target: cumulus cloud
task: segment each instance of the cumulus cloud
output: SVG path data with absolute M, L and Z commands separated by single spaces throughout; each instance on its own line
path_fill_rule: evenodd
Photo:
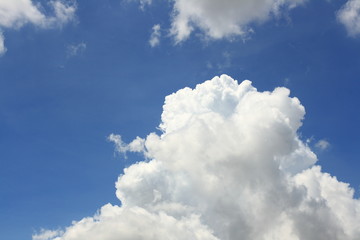
M 360 204 L 358 199 L 353 199 L 354 191 L 348 185 L 325 173 L 316 165 L 317 157 L 298 136 L 298 130 L 301 126 L 305 110 L 298 99 L 290 96 L 290 91 L 285 88 L 277 88 L 272 91 L 258 92 L 247 79 L 240 83 L 225 74 L 198 85 L 193 89 L 184 88 L 166 97 L 160 124 L 161 134 L 151 133 L 144 139 L 138 137 L 128 145 L 123 142 L 120 135 L 110 135 L 109 139 L 114 142 L 119 152 L 135 151 L 144 153 L 144 161 L 138 162 L 125 169 L 116 182 L 116 195 L 122 201 L 120 206 L 106 204 L 95 216 L 84 218 L 65 229 L 63 234 L 49 239 L 62 240 L 165 239 L 235 240 L 240 239 L 263 240 L 298 240 L 302 239 L 315 240 L 353 240 L 360 239 Z
M 160 33 L 161 29 L 161 28 L 160 24 L 157 24 L 153 26 L 152 31 L 149 42 L 150 46 L 153 47 L 158 46 L 160 43 L 161 31 Z
M 0 29 L 18 29 L 27 24 L 31 24 L 38 27 L 48 29 L 46 28 L 50 28 L 61 27 L 69 22 L 74 20 L 75 16 L 76 6 L 76 2 L 74 1 L 52 0 L 48 3 L 53 12 L 53 15 L 45 15 L 43 8 L 39 3 L 35 3 L 31 0 L 18 0 L 14 1 L 4 0 L 0 0 Z
M 349 35 L 355 37 L 353 36 L 358 36 L 360 33 L 360 0 L 348 0 L 342 7 L 338 12 L 337 15 L 338 20 L 345 26 L 347 30 Z
M 176 43 L 186 40 L 194 30 L 198 29 L 203 33 L 205 37 L 213 39 L 219 39 L 237 36 L 245 37 L 252 31 L 249 25 L 263 22 L 274 16 L 279 16 L 282 12 L 287 11 L 306 1 L 307 0 L 225 0 L 221 1 L 215 0 L 174 0 L 172 13 L 170 33 L 174 38 Z M 145 1 L 148 5 L 151 1 L 139 0 L 142 7 Z

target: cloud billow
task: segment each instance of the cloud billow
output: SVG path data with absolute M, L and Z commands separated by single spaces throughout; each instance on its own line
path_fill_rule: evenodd
M 34 235 L 32 239 L 75 240 L 105 240 L 164 239 L 233 240 L 237 239 L 266 240 L 313 240 L 353 240 L 360 239 L 360 201 L 353 198 L 353 189 L 326 173 L 322 172 L 320 166 L 315 165 L 317 160 L 316 156 L 297 134 L 305 113 L 304 108 L 296 97 L 289 97 L 290 91 L 285 88 L 277 88 L 271 92 L 258 92 L 247 79 L 240 83 L 225 74 L 198 85 L 193 89 L 184 88 L 166 97 L 160 127 L 162 134 L 151 133 L 144 139 L 138 137 L 127 146 L 117 134 L 109 136 L 120 152 L 143 152 L 145 161 L 136 163 L 125 169 L 116 182 L 116 195 L 122 201 L 120 206 L 106 204 L 95 216 L 84 218 L 50 238 L 42 238 L 42 233 Z M 43 234 L 51 235 L 43 229 Z
M 206 39 L 218 39 L 238 37 L 239 36 L 245 39 L 252 32 L 251 25 L 262 23 L 274 17 L 278 17 L 283 15 L 290 10 L 307 1 L 305 0 L 225 0 L 221 1 L 215 0 L 174 0 L 171 14 L 171 26 L 169 30 L 170 36 L 172 36 L 176 44 L 187 40 L 195 30 L 199 30 Z M 149 5 L 153 2 L 150 0 L 132 0 L 139 2 L 142 10 L 145 5 Z

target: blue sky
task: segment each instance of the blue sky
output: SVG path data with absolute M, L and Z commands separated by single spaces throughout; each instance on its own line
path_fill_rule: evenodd
M 155 0 L 141 9 L 139 1 L 103 0 L 77 0 L 75 14 L 60 26 L 44 27 L 38 23 L 26 22 L 19 27 L 0 25 L 4 36 L 6 50 L 0 59 L 0 238 L 9 240 L 30 239 L 32 234 L 42 228 L 55 229 L 70 225 L 71 221 L 93 215 L 100 206 L 107 203 L 120 204 L 115 195 L 115 181 L 124 168 L 141 159 L 140 154 L 129 154 L 127 159 L 116 153 L 113 144 L 106 139 L 112 133 L 120 134 L 125 142 L 129 142 L 137 136 L 144 137 L 159 125 L 165 96 L 185 87 L 191 87 L 224 73 L 240 81 L 249 79 L 259 91 L 272 91 L 275 87 L 284 86 L 291 90 L 291 95 L 299 98 L 306 111 L 304 124 L 298 132 L 303 140 L 312 139 L 309 145 L 316 154 L 324 171 L 351 185 L 358 193 L 360 184 L 359 168 L 360 120 L 359 104 L 360 80 L 360 38 L 345 27 L 336 14 L 347 1 L 308 1 L 290 10 L 282 9 L 279 16 L 267 18 L 261 22 L 251 21 L 243 25 L 254 30 L 248 36 L 234 35 L 217 39 L 208 36 L 196 25 L 189 37 L 176 44 L 175 37 L 170 35 L 172 1 Z M 161 24 L 159 45 L 153 47 L 148 43 L 155 24 Z M 45 7 L 41 10 L 47 17 L 54 14 L 45 1 L 32 1 Z M 319 140 L 325 140 L 330 144 L 325 150 L 315 146 Z M 0 23 L 6 17 L 0 15 Z

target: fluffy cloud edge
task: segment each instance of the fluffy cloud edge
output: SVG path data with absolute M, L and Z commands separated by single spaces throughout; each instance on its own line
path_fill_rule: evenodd
M 20 2 L 14 1 L 0 1 L 0 28 L 2 31 L 0 38 L 0 54 L 2 55 L 6 52 L 6 48 L 4 43 L 4 39 L 3 32 L 7 29 L 19 29 L 27 24 L 31 24 L 42 29 L 61 28 L 65 25 L 76 20 L 77 1 L 73 0 L 52 0 L 47 3 L 52 10 L 53 14 L 51 15 L 46 15 L 41 5 L 33 3 L 33 0 L 24 0 Z
M 258 92 L 247 79 L 240 84 L 229 76 L 223 75 L 197 85 L 194 89 L 184 88 L 166 97 L 162 115 L 161 135 L 151 133 L 144 139 L 138 137 L 129 144 L 123 142 L 120 135 L 111 134 L 108 139 L 114 143 L 117 151 L 124 154 L 128 152 L 144 152 L 145 161 L 137 162 L 125 169 L 116 183 L 116 195 L 121 201 L 121 206 L 106 204 L 94 217 L 87 217 L 74 223 L 58 236 L 49 239 L 54 240 L 93 240 L 98 239 L 109 240 L 120 236 L 124 239 L 179 239 L 264 239 L 292 240 L 307 239 L 354 240 L 360 238 L 360 204 L 358 199 L 354 199 L 354 191 L 348 184 L 340 182 L 329 174 L 321 172 L 321 167 L 315 165 L 317 158 L 308 146 L 298 137 L 297 132 L 302 123 L 305 111 L 299 100 L 290 96 L 290 91 L 285 88 L 277 88 L 271 92 Z
M 32 235 L 32 240 L 46 240 L 53 239 L 60 236 L 65 233 L 63 231 L 58 229 L 59 230 L 51 230 L 41 229 L 39 233 L 36 233 Z
M 338 21 L 344 25 L 350 37 L 355 37 L 359 36 L 360 32 L 360 0 L 348 0 L 341 8 L 337 13 L 337 17 Z
M 5 38 L 2 32 L 0 32 L 0 57 L 6 53 L 7 49 L 5 46 Z
M 287 16 L 288 12 L 297 7 L 305 4 L 309 0 L 262 0 L 252 1 L 248 0 L 240 1 L 236 1 L 228 0 L 219 2 L 215 0 L 206 1 L 186 0 L 174 0 L 172 9 L 170 14 L 170 21 L 169 36 L 173 38 L 175 45 L 185 41 L 195 32 L 202 33 L 196 35 L 208 40 L 214 40 L 225 39 L 232 40 L 238 38 L 246 40 L 254 31 L 253 27 L 261 24 L 272 19 L 277 19 L 282 16 Z M 358 37 L 360 33 L 360 0 L 348 0 L 336 13 L 336 18 L 345 27 L 350 37 Z M 140 7 L 143 11 L 145 6 L 153 4 L 151 0 L 132 0 L 140 2 Z M 154 34 L 150 41 L 150 46 L 157 46 L 158 40 Z
M 242 1 L 236 1 L 228 0 L 219 2 L 215 0 L 206 1 L 188 0 L 174 0 L 170 16 L 171 26 L 169 30 L 169 35 L 173 38 L 175 45 L 187 40 L 194 31 L 199 31 L 204 39 L 232 39 L 238 37 L 245 39 L 253 32 L 251 26 L 265 22 L 272 18 L 278 18 L 283 15 L 286 15 L 288 11 L 306 2 L 308 0 L 262 0 L 252 1 L 248 0 Z M 143 11 L 146 5 L 150 5 L 153 1 L 149 0 L 136 0 L 140 3 L 140 7 Z

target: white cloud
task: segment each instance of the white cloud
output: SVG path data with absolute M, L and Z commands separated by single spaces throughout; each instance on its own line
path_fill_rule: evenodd
M 200 223 L 199 217 L 195 215 L 178 220 L 164 212 L 152 213 L 145 209 L 140 207 L 124 208 L 107 204 L 101 208 L 98 214 L 91 218 L 85 218 L 69 227 L 61 237 L 53 238 L 56 240 L 64 239 L 99 240 L 113 240 L 117 239 L 128 240 L 138 239 L 155 240 L 163 240 L 174 239 L 174 235 L 178 240 L 187 240 L 191 239 L 198 240 L 217 240 L 217 238 L 213 237 L 208 228 Z
M 2 32 L 0 32 L 0 56 L 1 56 L 6 53 L 7 50 L 5 46 L 5 39 Z
M 281 11 L 286 11 L 306 1 L 304 0 L 226 0 L 222 1 L 214 0 L 174 0 L 172 14 L 170 34 L 174 37 L 176 43 L 186 40 L 195 29 L 199 29 L 206 37 L 213 39 L 229 38 L 235 36 L 241 36 L 245 38 L 248 33 L 252 31 L 249 25 L 256 23 L 261 23 L 272 17 L 281 15 Z M 148 5 L 152 1 L 145 1 Z M 144 1 L 140 1 L 142 7 Z
M 50 7 L 54 10 L 54 16 L 47 16 L 41 11 L 42 7 L 38 4 L 34 4 L 31 0 L 18 0 L 16 1 L 0 0 L 0 26 L 3 28 L 19 28 L 26 24 L 32 24 L 39 27 L 46 28 L 60 26 L 69 22 L 73 20 L 75 16 L 76 6 L 75 1 L 70 1 L 54 0 L 49 2 Z
M 342 7 L 338 12 L 337 15 L 338 20 L 345 26 L 350 36 L 356 36 L 360 34 L 360 0 L 348 0 Z
M 53 7 L 55 14 L 54 20 L 59 24 L 62 25 L 74 20 L 76 8 L 75 2 L 74 2 L 71 4 L 66 4 L 63 2 L 58 0 L 56 1 L 54 0 L 50 2 Z
M 232 63 L 232 56 L 228 51 L 224 51 L 220 56 L 222 57 L 217 58 L 215 61 L 211 62 L 210 61 L 206 62 L 206 68 L 210 69 L 215 70 L 219 73 L 223 73 L 227 68 L 231 67 Z
M 324 150 L 328 148 L 330 145 L 330 144 L 327 140 L 323 139 L 321 140 L 319 140 L 315 145 L 315 147 L 319 148 L 320 150 Z
M 136 137 L 131 143 L 127 144 L 123 142 L 121 137 L 120 135 L 112 134 L 107 139 L 115 144 L 115 148 L 117 152 L 124 154 L 124 155 L 126 159 L 126 152 L 145 152 L 145 140 L 139 137 Z
M 145 156 L 145 161 L 136 163 L 127 168 L 116 183 L 116 195 L 123 202 L 121 206 L 106 205 L 93 217 L 88 217 L 74 223 L 60 236 L 53 238 L 55 240 L 69 240 L 158 239 L 199 239 L 210 240 L 214 239 L 229 240 L 245 239 L 262 240 L 298 240 L 302 239 L 331 240 L 360 240 L 360 201 L 353 198 L 353 191 L 348 185 L 321 171 L 320 166 L 314 166 L 317 160 L 316 156 L 299 137 L 297 132 L 302 123 L 305 111 L 297 98 L 289 97 L 290 91 L 285 88 L 277 88 L 271 92 L 258 92 L 247 79 L 240 84 L 228 76 L 223 75 L 198 85 L 193 89 L 185 88 L 166 97 L 160 125 L 163 134 L 150 133 L 145 139 L 137 138 L 129 145 L 125 144 L 119 135 L 110 135 L 109 139 L 115 143 L 118 152 L 141 151 Z
M 67 53 L 68 57 L 76 56 L 80 54 L 85 51 L 86 47 L 87 47 L 86 43 L 82 42 L 78 44 L 72 44 L 67 47 Z
M 69 22 L 74 20 L 75 16 L 76 6 L 76 1 L 71 1 L 55 0 L 49 1 L 49 6 L 54 11 L 53 15 L 47 16 L 43 11 L 43 7 L 39 3 L 35 3 L 30 0 L 18 0 L 14 1 L 6 0 L 0 0 L 0 29 L 18 29 L 27 24 L 31 24 L 38 27 L 43 28 L 50 28 L 61 27 Z
M 146 5 L 150 5 L 152 2 L 152 0 L 139 0 L 140 2 L 140 7 L 143 11 Z
M 34 234 L 32 237 L 33 240 L 45 240 L 54 239 L 54 238 L 59 236 L 63 234 L 63 231 L 59 230 L 54 230 L 54 231 L 42 229 L 39 234 Z
M 157 24 L 152 27 L 152 31 L 149 42 L 150 46 L 153 47 L 158 46 L 160 43 L 161 32 L 161 28 L 160 24 Z
M 46 17 L 41 13 L 37 6 L 33 4 L 32 0 L 22 0 L 16 1 L 0 0 L 0 26 L 8 28 L 18 28 L 22 26 L 27 23 L 31 23 L 37 25 L 43 25 L 45 21 Z

